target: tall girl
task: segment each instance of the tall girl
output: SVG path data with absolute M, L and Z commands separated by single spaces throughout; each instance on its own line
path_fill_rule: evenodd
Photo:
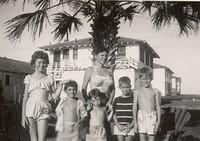
M 25 86 L 23 101 L 22 108 L 22 126 L 25 127 L 28 125 L 30 134 L 31 141 L 46 141 L 46 138 L 48 126 L 48 119 L 50 116 L 49 114 L 51 110 L 51 106 L 49 102 L 50 98 L 50 97 L 56 99 L 58 98 L 58 95 L 56 95 L 52 96 L 52 94 L 55 90 L 53 77 L 47 75 L 46 73 L 46 69 L 49 63 L 49 59 L 47 53 L 46 53 L 42 51 L 37 51 L 33 53 L 31 61 L 31 65 L 34 69 L 34 72 L 31 74 L 26 76 L 24 80 Z

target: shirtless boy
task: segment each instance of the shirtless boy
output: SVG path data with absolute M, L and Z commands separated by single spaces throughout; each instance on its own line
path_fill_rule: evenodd
M 135 91 L 134 100 L 134 104 L 133 108 L 134 112 L 134 125 L 135 131 L 138 131 L 140 137 L 140 141 L 153 141 L 155 140 L 155 136 L 158 130 L 160 123 L 161 114 L 160 113 L 160 94 L 158 90 L 151 87 L 152 74 L 150 70 L 147 68 L 141 68 L 139 71 L 139 81 L 141 81 L 140 84 L 142 84 L 141 88 Z
M 71 80 L 64 82 L 60 85 L 59 85 L 57 90 L 56 93 L 60 93 L 62 89 L 63 86 L 64 88 L 64 92 L 66 95 L 65 97 L 61 98 L 61 99 L 56 109 L 57 118 L 56 129 L 58 132 L 56 141 L 81 141 L 83 137 L 81 136 L 80 127 L 82 120 L 87 116 L 87 112 L 83 104 L 83 102 L 76 97 L 77 93 L 78 86 L 76 82 L 77 81 Z

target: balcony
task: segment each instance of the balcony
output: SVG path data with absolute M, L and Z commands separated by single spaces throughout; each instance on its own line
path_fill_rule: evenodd
M 87 66 L 83 64 L 81 64 L 75 61 L 67 61 L 63 62 L 56 62 L 49 64 L 48 68 L 47 69 L 47 74 L 53 74 L 53 75 L 57 74 L 61 74 L 65 71 L 77 71 L 84 70 L 89 66 Z M 152 72 L 152 68 L 151 68 L 143 63 L 138 61 L 131 57 L 129 58 L 117 58 L 116 61 L 117 64 L 116 69 L 130 69 L 128 68 L 137 69 L 143 67 L 148 67 Z
M 88 67 L 83 65 L 85 64 L 79 65 L 81 64 L 79 64 L 75 61 L 70 61 L 66 62 L 58 62 L 50 63 L 47 69 L 47 73 L 50 74 L 54 74 L 55 71 L 62 71 L 60 72 L 67 71 L 73 71 L 84 70 Z
M 138 61 L 131 57 L 128 58 L 117 58 L 116 61 L 117 64 L 116 69 L 126 69 L 130 68 L 137 69 L 142 67 L 146 67 L 150 68 L 151 71 L 153 69 L 143 63 Z

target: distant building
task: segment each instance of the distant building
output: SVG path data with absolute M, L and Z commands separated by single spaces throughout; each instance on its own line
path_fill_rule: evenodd
M 24 85 L 23 83 L 25 75 L 26 75 L 32 72 L 32 68 L 27 62 L 19 61 L 3 57 L 0 57 L 0 82 L 3 89 L 2 94 L 5 101 L 13 102 L 13 101 L 15 102 L 19 100 L 19 95 L 22 95 L 24 92 Z
M 50 61 L 51 63 L 48 68 L 48 72 L 54 74 L 55 79 L 59 80 L 64 79 L 75 79 L 78 83 L 80 87 L 82 85 L 83 77 L 86 68 L 92 65 L 92 59 L 93 57 L 91 52 L 92 50 L 91 38 L 87 38 L 78 40 L 70 41 L 65 41 L 61 43 L 48 45 L 39 48 L 49 51 Z M 118 81 L 119 77 L 124 76 L 129 76 L 132 81 L 132 86 L 134 86 L 135 79 L 137 76 L 136 70 L 140 67 L 144 66 L 149 67 L 153 72 L 153 58 L 159 58 L 159 56 L 146 41 L 133 39 L 129 38 L 120 37 L 117 44 L 117 50 L 116 55 L 118 64 L 114 72 L 114 77 L 115 81 L 116 91 L 117 95 L 119 92 L 118 85 Z
M 163 65 L 158 64 L 154 64 L 153 72 L 154 76 L 153 77 L 152 86 L 159 89 L 163 97 L 164 96 L 176 94 L 174 92 L 173 94 L 172 87 L 172 80 L 174 72 L 168 67 Z
M 172 76 L 172 94 L 175 95 L 180 95 L 181 93 L 181 78 L 176 76 Z

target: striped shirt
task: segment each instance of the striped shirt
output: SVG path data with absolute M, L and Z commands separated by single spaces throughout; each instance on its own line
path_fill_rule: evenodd
M 122 125 L 126 125 L 131 123 L 133 119 L 133 96 L 125 96 L 127 97 L 123 96 L 124 97 L 120 96 L 118 97 L 116 97 L 113 104 L 114 114 L 115 112 L 118 123 Z

